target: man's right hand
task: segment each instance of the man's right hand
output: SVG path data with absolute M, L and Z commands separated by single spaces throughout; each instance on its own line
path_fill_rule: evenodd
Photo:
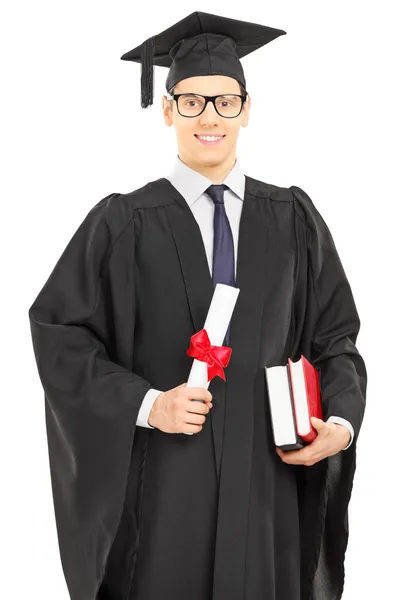
M 148 418 L 148 423 L 153 427 L 157 428 L 166 433 L 197 433 L 201 431 L 207 415 L 212 406 L 212 394 L 206 389 L 202 387 L 191 387 L 187 388 L 186 382 L 158 395 L 154 402 Z M 206 402 L 197 402 L 192 400 L 203 400 Z

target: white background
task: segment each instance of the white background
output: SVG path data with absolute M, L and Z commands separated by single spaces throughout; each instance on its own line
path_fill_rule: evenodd
M 344 600 L 394 598 L 398 592 L 399 495 L 395 488 L 398 473 L 399 399 L 396 363 L 399 357 L 398 297 L 399 187 L 399 35 L 394 2 L 285 0 L 241 3 L 229 9 L 225 3 L 141 3 L 125 0 L 71 0 L 64 2 L 38 0 L 8 3 L 1 16 L 1 45 L 2 255 L 2 409 L 1 460 L 2 482 L 1 509 L 1 597 L 10 600 L 34 599 L 69 600 L 59 558 L 50 482 L 44 415 L 44 396 L 35 365 L 27 311 L 78 226 L 92 206 L 111 192 L 128 192 L 166 174 L 177 150 L 174 129 L 165 127 L 160 109 L 167 69 L 155 68 L 155 105 L 145 110 L 140 107 L 140 64 L 121 61 L 119 56 L 197 9 L 283 29 L 288 33 L 242 59 L 252 104 L 249 127 L 241 130 L 237 151 L 241 166 L 247 175 L 281 186 L 299 185 L 310 195 L 330 228 L 353 291 L 362 324 L 357 344 L 368 368 L 367 408 L 358 444 L 356 477 L 349 509 L 350 535 L 347 551 Z

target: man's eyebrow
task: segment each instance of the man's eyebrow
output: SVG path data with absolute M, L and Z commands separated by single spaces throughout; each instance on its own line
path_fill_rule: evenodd
M 180 92 L 176 94 L 171 94 L 168 92 L 166 92 L 167 97 L 168 96 L 185 94 L 195 95 L 210 96 L 208 95 L 210 94 L 205 94 L 198 92 Z M 230 95 L 243 95 L 239 92 L 221 92 L 219 93 L 210 95 L 211 96 Z

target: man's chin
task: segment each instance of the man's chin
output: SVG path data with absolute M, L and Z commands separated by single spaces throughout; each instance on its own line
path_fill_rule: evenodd
M 211 161 L 212 163 L 216 161 L 221 162 L 229 155 L 230 149 L 225 147 L 223 150 L 221 148 L 213 147 L 202 147 L 198 148 L 194 148 L 192 154 L 193 157 L 197 157 L 203 161 Z

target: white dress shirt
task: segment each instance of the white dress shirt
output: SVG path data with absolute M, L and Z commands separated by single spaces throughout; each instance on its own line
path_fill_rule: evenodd
M 203 240 L 210 272 L 212 276 L 213 257 L 214 215 L 214 203 L 205 191 L 213 182 L 203 175 L 183 163 L 177 153 L 170 173 L 166 177 L 186 200 L 199 226 Z M 235 270 L 236 275 L 238 237 L 239 231 L 239 225 L 244 198 L 245 178 L 237 158 L 235 164 L 222 183 L 226 184 L 229 189 L 225 190 L 224 195 L 225 208 L 232 232 L 234 248 Z M 145 427 L 153 428 L 148 422 L 148 417 L 155 399 L 162 391 L 151 387 L 145 396 L 138 414 L 136 425 Z M 331 416 L 328 420 L 345 426 L 349 429 L 351 436 L 350 442 L 344 449 L 348 448 L 353 441 L 354 431 L 350 422 L 341 417 Z

